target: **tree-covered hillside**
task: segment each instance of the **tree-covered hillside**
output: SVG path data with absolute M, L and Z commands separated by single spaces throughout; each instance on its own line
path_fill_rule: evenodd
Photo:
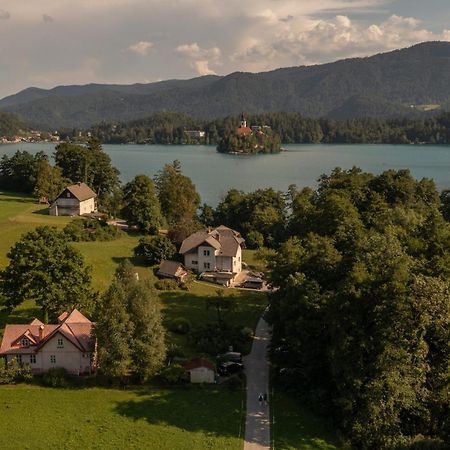
M 410 115 L 426 109 L 431 105 L 441 109 L 450 107 L 450 42 L 428 42 L 408 48 L 370 57 L 349 59 L 327 64 L 287 68 L 257 74 L 237 72 L 223 77 L 215 76 L 202 77 L 190 80 L 174 80 L 157 83 L 125 86 L 113 85 L 61 86 L 50 90 L 28 89 L 0 101 L 0 109 L 20 114 L 31 124 L 42 128 L 87 127 L 102 121 L 128 121 L 142 118 L 156 112 L 171 111 L 186 113 L 199 118 L 214 118 L 237 114 L 244 110 L 252 114 L 277 111 L 297 112 L 310 117 L 346 118 L 371 116 L 388 117 Z
M 0 137 L 5 136 L 9 137 L 14 135 L 19 134 L 27 128 L 15 115 L 3 112 L 0 111 Z

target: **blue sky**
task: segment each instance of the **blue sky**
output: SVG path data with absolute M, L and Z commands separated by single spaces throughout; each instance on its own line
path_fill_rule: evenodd
M 237 70 L 258 72 L 281 67 L 328 62 L 347 57 L 370 55 L 430 40 L 450 40 L 450 1 L 444 0 L 245 0 L 105 0 L 0 0 L 0 98 L 30 86 L 48 88 L 63 84 L 151 82 L 171 78 L 188 78 L 209 74 L 226 74 Z

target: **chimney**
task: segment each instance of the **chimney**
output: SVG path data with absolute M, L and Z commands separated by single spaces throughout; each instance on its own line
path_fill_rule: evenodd
M 44 325 L 41 325 L 39 328 L 39 340 L 41 341 L 43 338 Z

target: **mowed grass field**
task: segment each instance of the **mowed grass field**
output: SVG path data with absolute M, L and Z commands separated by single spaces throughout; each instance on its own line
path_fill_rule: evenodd
M 127 390 L 95 388 L 73 389 L 56 389 L 25 385 L 12 386 L 0 386 L 0 448 L 15 450 L 29 449 L 88 450 L 101 449 L 210 450 L 241 450 L 243 446 L 242 434 L 243 404 L 243 392 L 232 392 L 226 389 L 208 388 L 163 389 L 146 389 Z

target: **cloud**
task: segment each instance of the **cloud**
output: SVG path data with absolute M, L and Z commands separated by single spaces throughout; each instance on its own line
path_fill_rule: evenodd
M 202 76 L 207 75 L 213 75 L 217 73 L 209 66 L 214 65 L 218 66 L 222 64 L 220 60 L 222 53 L 219 47 L 206 48 L 202 48 L 195 42 L 190 44 L 184 44 L 180 45 L 176 48 L 176 52 L 188 60 L 191 68 L 195 70 L 197 74 Z
M 148 55 L 149 51 L 154 47 L 154 43 L 147 41 L 140 41 L 136 43 L 131 45 L 126 49 L 131 52 L 139 55 L 144 56 Z
M 230 56 L 232 60 L 247 67 L 251 70 L 263 70 L 269 67 L 276 67 L 284 65 L 318 63 L 348 57 L 365 56 L 375 53 L 408 46 L 420 42 L 432 40 L 450 40 L 450 30 L 445 30 L 440 33 L 435 33 L 426 29 L 421 26 L 421 21 L 415 18 L 393 15 L 380 23 L 365 24 L 353 21 L 346 15 L 338 15 L 328 20 L 309 20 L 297 21 L 293 19 L 270 29 L 266 27 L 264 36 L 258 37 L 254 34 L 252 39 L 245 41 L 247 45 L 242 45 L 239 51 Z
M 54 22 L 54 18 L 51 16 L 47 14 L 43 14 L 42 19 L 44 23 L 50 23 Z
M 5 10 L 1 9 L 0 10 L 0 20 L 6 20 L 10 19 L 11 16 L 9 12 Z

